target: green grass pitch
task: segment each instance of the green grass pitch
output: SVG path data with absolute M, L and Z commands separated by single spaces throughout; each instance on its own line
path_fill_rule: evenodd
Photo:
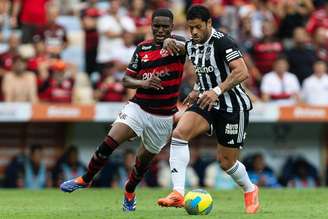
M 328 189 L 318 189 L 294 190 L 286 189 L 270 190 L 262 189 L 260 198 L 261 202 L 261 212 L 255 215 L 245 215 L 243 207 L 243 196 L 242 192 L 238 190 L 230 191 L 219 191 L 209 190 L 214 200 L 214 207 L 211 213 L 206 216 L 189 216 L 183 209 L 161 208 L 156 205 L 156 200 L 165 195 L 170 191 L 159 189 L 137 189 L 137 211 L 129 214 L 121 211 L 122 190 L 118 189 L 88 189 L 90 190 L 79 191 L 69 194 L 63 193 L 58 190 L 30 191 L 26 190 L 0 190 L 0 219 L 67 219 L 96 219 L 100 218 L 109 219 L 120 219 L 124 218 L 139 219 L 172 219 L 195 218 L 199 217 L 203 218 L 228 219 L 250 218 L 255 219 L 328 219 Z

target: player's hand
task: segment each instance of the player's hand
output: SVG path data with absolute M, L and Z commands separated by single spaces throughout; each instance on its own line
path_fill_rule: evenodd
M 197 99 L 199 95 L 199 92 L 198 92 L 194 90 L 192 91 L 191 91 L 185 99 L 184 98 L 183 105 L 187 105 L 188 107 L 194 103 Z
M 209 91 L 204 92 L 200 97 L 197 102 L 198 105 L 199 103 L 200 108 L 204 110 L 207 106 L 209 112 L 212 108 L 214 104 L 215 105 L 218 100 L 218 96 L 213 90 L 209 90 Z
M 161 90 L 165 88 L 161 85 L 161 79 L 158 77 L 154 75 L 152 77 L 144 81 L 143 82 L 142 87 L 146 89 L 153 88 L 151 89 Z
M 169 53 L 169 54 L 173 56 L 174 55 L 179 55 L 180 52 L 184 50 L 184 45 L 181 43 L 177 42 L 177 40 L 170 38 L 168 38 L 164 40 L 163 45 L 163 49 L 166 49 Z

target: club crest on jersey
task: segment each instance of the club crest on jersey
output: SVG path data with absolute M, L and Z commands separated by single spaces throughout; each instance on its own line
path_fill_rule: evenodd
M 141 58 L 141 61 L 144 62 L 148 62 L 149 60 L 149 58 L 147 54 Z
M 161 57 L 165 57 L 169 56 L 169 52 L 165 49 L 161 49 L 160 52 Z
M 205 59 L 208 60 L 211 58 L 211 50 L 212 52 L 211 47 L 208 47 L 206 50 L 205 55 Z

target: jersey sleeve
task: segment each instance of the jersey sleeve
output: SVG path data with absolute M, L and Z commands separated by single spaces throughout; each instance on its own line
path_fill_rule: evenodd
M 139 45 L 134 52 L 134 53 L 128 66 L 126 70 L 126 74 L 129 76 L 135 77 L 138 73 L 140 70 L 140 64 L 141 62 L 139 54 Z
M 216 49 L 217 51 L 219 56 L 223 58 L 228 63 L 230 63 L 232 61 L 240 58 L 243 57 L 241 50 L 231 37 L 227 35 L 224 35 L 222 38 L 218 39 L 217 38 Z

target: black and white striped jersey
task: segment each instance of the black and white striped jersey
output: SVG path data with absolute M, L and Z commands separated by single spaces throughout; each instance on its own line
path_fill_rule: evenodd
M 195 44 L 190 40 L 186 42 L 186 49 L 187 55 L 193 64 L 197 75 L 197 84 L 201 92 L 209 90 L 221 84 L 227 77 L 231 73 L 229 67 L 229 62 L 239 58 L 243 57 L 242 53 L 234 41 L 227 35 L 213 29 L 210 38 L 203 44 Z M 250 99 L 241 85 L 239 84 L 230 90 L 220 95 L 218 104 L 214 108 L 228 112 L 232 112 L 248 110 L 252 110 L 252 104 Z

